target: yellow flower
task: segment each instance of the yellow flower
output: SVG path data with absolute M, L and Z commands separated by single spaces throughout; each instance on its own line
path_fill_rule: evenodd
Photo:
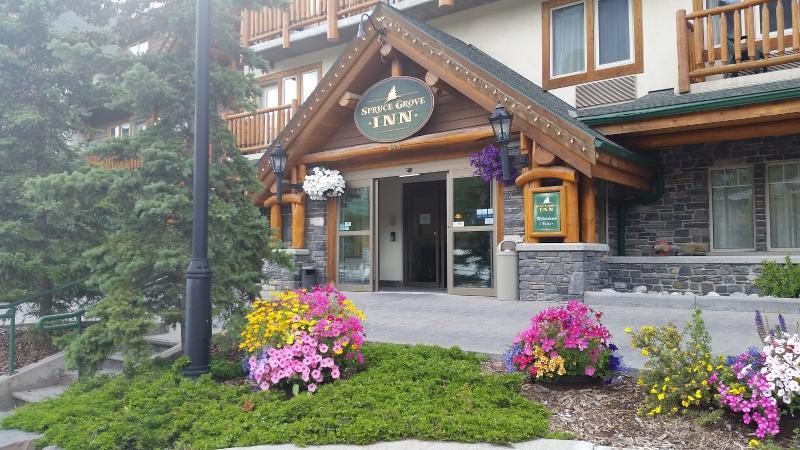
M 658 400 L 663 401 L 665 398 L 665 394 L 663 393 L 659 393 L 657 397 L 658 397 Z
M 626 327 L 624 330 L 626 334 L 627 332 L 629 335 L 632 331 L 630 327 Z
M 668 376 L 664 378 L 664 382 L 667 382 L 667 384 L 670 380 L 670 376 L 669 378 Z
M 641 352 L 642 355 L 644 356 L 648 356 L 650 352 L 646 349 L 642 349 Z
M 755 439 L 751 439 L 748 443 L 748 447 L 751 448 L 759 447 L 761 444 L 761 442 L 759 440 Z

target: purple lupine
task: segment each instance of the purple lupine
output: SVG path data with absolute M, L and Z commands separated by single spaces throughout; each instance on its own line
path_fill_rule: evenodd
M 781 313 L 780 315 L 779 313 L 778 318 L 779 324 L 781 332 L 783 333 L 787 333 L 787 328 L 785 320 Z
M 764 322 L 759 310 L 755 310 L 755 324 L 757 332 L 763 341 L 767 335 Z

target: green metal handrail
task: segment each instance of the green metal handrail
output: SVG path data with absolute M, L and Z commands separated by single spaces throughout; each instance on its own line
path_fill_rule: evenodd
M 62 291 L 80 284 L 87 280 L 88 277 L 41 292 L 29 295 L 21 299 L 5 303 L 0 303 L 0 310 L 5 309 L 6 311 L 0 315 L 0 319 L 9 319 L 8 357 L 8 375 L 16 373 L 16 319 L 17 307 L 25 303 L 30 303 L 35 302 L 51 294 Z M 85 308 L 74 312 L 47 316 L 39 318 L 39 329 L 44 331 L 49 330 L 56 329 L 77 328 L 79 334 L 82 330 L 82 325 L 80 315 L 85 314 Z M 74 317 L 78 314 L 76 321 L 65 324 L 69 326 L 59 327 L 56 325 L 43 325 L 42 321 L 46 322 L 56 320 L 61 320 Z M 56 318 L 58 316 L 66 316 Z

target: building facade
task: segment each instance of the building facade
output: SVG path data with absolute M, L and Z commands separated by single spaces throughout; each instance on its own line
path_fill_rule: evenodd
M 242 13 L 242 40 L 273 66 L 268 74 L 257 74 L 262 87 L 258 110 L 225 116 L 241 150 L 256 163 L 265 189 L 254 197 L 284 241 L 307 276 L 351 290 L 429 289 L 469 295 L 494 295 L 499 281 L 495 249 L 501 240 L 517 241 L 519 297 L 528 300 L 562 300 L 605 288 L 627 291 L 643 285 L 650 291 L 732 294 L 750 294 L 762 260 L 782 261 L 800 247 L 800 68 L 800 2 L 796 0 L 726 2 L 715 0 L 501 0 L 295 1 L 287 11 L 273 8 Z M 475 175 L 468 158 L 496 140 L 488 118 L 500 106 L 513 117 L 508 153 L 513 180 L 485 182 Z M 347 183 L 342 197 L 311 201 L 300 188 L 279 195 L 269 156 L 279 144 L 289 155 L 283 179 L 299 184 L 315 166 L 339 170 Z M 267 277 L 274 288 L 297 287 L 301 281 L 299 270 L 268 267 Z

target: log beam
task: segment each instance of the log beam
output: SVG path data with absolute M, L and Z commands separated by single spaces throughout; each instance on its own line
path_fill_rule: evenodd
M 326 151 L 304 155 L 300 160 L 302 164 L 315 164 L 327 162 L 338 162 L 361 157 L 374 157 L 380 155 L 429 150 L 433 148 L 455 145 L 460 143 L 473 142 L 495 136 L 490 125 L 481 126 L 414 137 L 401 142 L 389 144 L 372 143 L 341 149 Z
M 517 177 L 515 184 L 519 186 L 522 186 L 532 181 L 550 178 L 551 179 L 559 179 L 566 182 L 575 183 L 576 181 L 576 170 L 571 168 L 561 166 L 541 167 L 538 166 L 533 169 L 526 172 Z
M 536 162 L 537 166 L 550 166 L 556 164 L 559 160 L 554 154 L 550 152 L 540 145 L 535 145 L 533 148 L 533 160 Z
M 358 102 L 361 98 L 361 95 L 353 93 L 348 91 L 343 94 L 340 98 L 338 103 L 341 107 L 350 109 L 354 109 Z

